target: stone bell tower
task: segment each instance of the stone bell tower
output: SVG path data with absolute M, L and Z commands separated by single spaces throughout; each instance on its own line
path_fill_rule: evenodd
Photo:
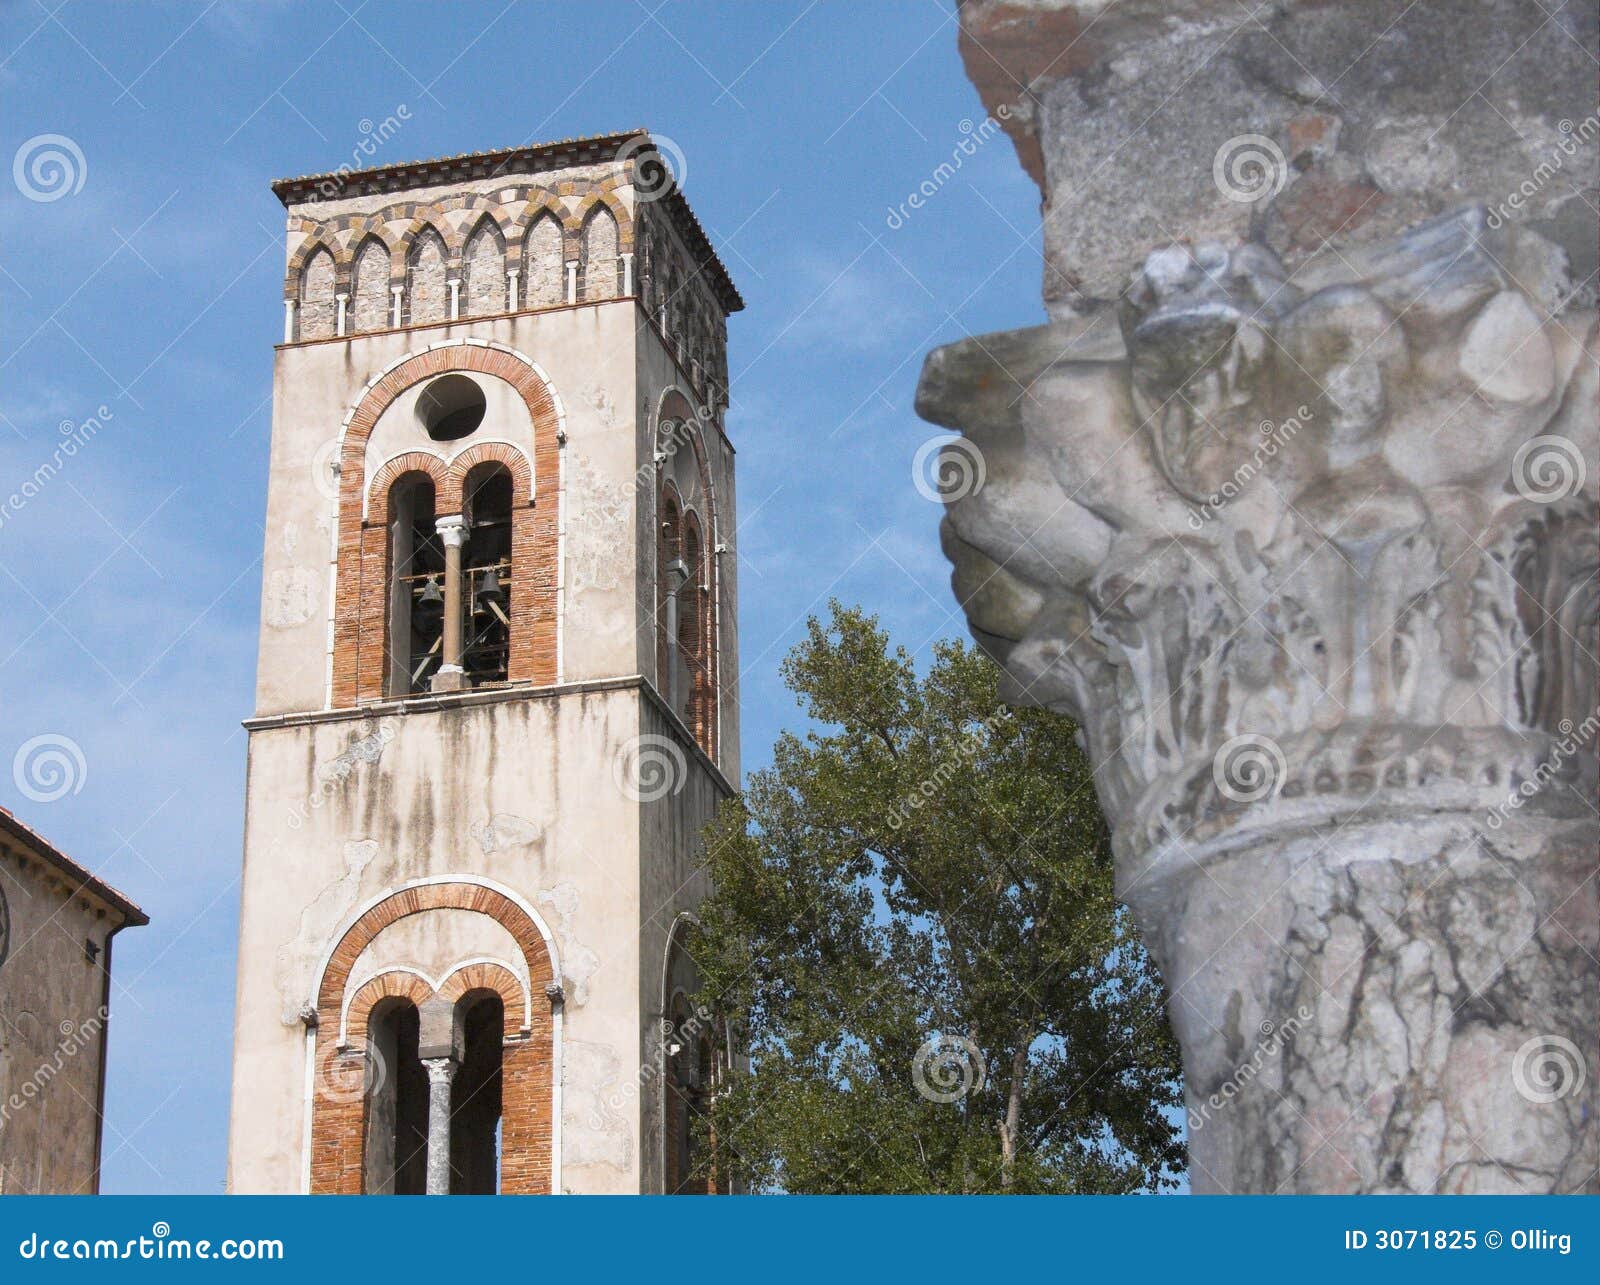
M 455 1193 L 657 1192 L 687 1190 L 698 1172 L 690 1121 L 725 1061 L 713 1020 L 689 1011 L 696 980 L 679 935 L 705 891 L 697 836 L 739 776 L 733 452 L 722 428 L 727 398 L 726 318 L 743 304 L 648 133 L 637 131 L 274 183 L 288 214 L 283 341 L 276 354 L 257 705 L 251 718 L 229 1171 L 234 1192 Z

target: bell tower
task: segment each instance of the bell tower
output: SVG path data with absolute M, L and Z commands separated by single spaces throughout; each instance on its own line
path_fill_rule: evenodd
M 228 1184 L 236 1193 L 620 1193 L 715 1189 L 695 1154 L 691 1119 L 728 1056 L 713 1019 L 688 1008 L 697 982 L 679 936 L 705 890 L 697 836 L 738 779 L 734 470 L 723 421 L 727 398 L 726 318 L 743 303 L 649 135 L 638 131 L 282 181 L 272 186 L 288 212 L 283 342 L 276 350 L 256 713 L 251 717 Z

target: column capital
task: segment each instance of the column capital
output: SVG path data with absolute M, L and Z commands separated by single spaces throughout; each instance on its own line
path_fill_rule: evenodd
M 1344 1192 L 1593 1191 L 1600 1189 L 1600 1075 L 1586 1057 L 1600 1028 L 1600 830 L 1593 804 L 1600 772 L 1600 393 L 1593 205 L 1577 198 L 1600 170 L 1600 130 L 1593 128 L 1594 22 L 1574 0 L 1412 4 L 1374 41 L 1371 5 L 1350 0 L 1283 0 L 1256 13 L 1225 0 L 963 0 L 963 54 L 993 116 L 971 134 L 979 142 L 1005 127 L 1044 193 L 1045 294 L 1052 324 L 954 344 L 930 355 L 916 397 L 921 415 L 960 433 L 917 487 L 947 505 L 941 536 L 975 638 L 1005 668 L 1004 699 L 1058 709 L 1078 722 L 1113 836 L 1117 884 L 1161 970 L 1183 1056 L 1195 1190 Z
M 460 548 L 463 543 L 466 532 L 466 522 L 463 514 L 439 516 L 435 521 L 436 532 L 448 547 Z
M 449 1057 L 429 1057 L 420 1059 L 431 1084 L 450 1084 L 459 1067 L 459 1062 L 454 1056 Z
M 1297 274 L 1262 245 L 1171 247 L 1149 255 L 1114 315 L 956 344 L 930 356 L 918 394 L 920 413 L 967 435 L 946 449 L 947 547 L 973 628 L 1009 670 L 1011 698 L 1068 711 L 1085 727 L 1127 885 L 1169 862 L 1183 867 L 1208 849 L 1369 816 L 1452 808 L 1488 816 L 1528 779 L 1543 785 L 1515 811 L 1570 819 L 1592 814 L 1596 739 L 1574 729 L 1596 727 L 1593 638 L 1600 461 L 1591 316 L 1559 313 L 1568 278 L 1551 244 L 1474 207 Z

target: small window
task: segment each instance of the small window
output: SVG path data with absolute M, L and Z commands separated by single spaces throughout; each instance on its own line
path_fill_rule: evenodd
M 426 385 L 419 396 L 417 404 L 417 417 L 431 439 L 441 442 L 454 441 L 467 437 L 481 425 L 486 413 L 486 398 L 482 389 L 473 379 L 458 373 L 449 373 L 441 376 Z
M 475 470 L 469 480 L 467 513 L 468 529 L 463 554 L 463 591 L 469 596 L 463 616 L 468 623 L 462 663 L 469 687 L 500 685 L 508 679 L 511 624 L 512 545 L 511 540 L 513 487 L 510 473 L 500 464 Z
M 390 532 L 390 667 L 388 690 L 391 697 L 427 692 L 442 660 L 445 562 L 443 546 L 436 531 L 434 486 L 426 475 L 409 474 L 396 481 L 389 494 Z

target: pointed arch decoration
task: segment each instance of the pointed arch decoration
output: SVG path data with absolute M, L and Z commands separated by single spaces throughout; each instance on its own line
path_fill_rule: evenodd
M 564 302 L 564 240 L 562 227 L 558 218 L 547 210 L 538 215 L 529 226 L 524 242 L 523 267 L 525 283 L 524 304 L 530 307 L 552 306 Z
M 369 235 L 360 245 L 353 260 L 351 300 L 352 310 L 352 331 L 359 333 L 385 329 L 391 324 L 390 290 L 391 258 L 389 249 L 378 237 Z
M 443 236 L 430 225 L 411 238 L 407 258 L 407 275 L 404 295 L 406 323 L 414 326 L 449 320 L 448 253 Z
M 303 340 L 330 338 L 335 334 L 336 310 L 336 269 L 333 254 L 326 246 L 318 246 L 308 257 L 301 273 L 297 336 Z
M 614 298 L 619 294 L 619 231 L 616 218 L 605 203 L 596 202 L 587 217 L 582 230 L 580 263 L 581 299 L 590 301 Z
M 484 316 L 507 311 L 506 247 L 501 230 L 492 215 L 484 214 L 465 242 L 463 257 L 462 316 Z

